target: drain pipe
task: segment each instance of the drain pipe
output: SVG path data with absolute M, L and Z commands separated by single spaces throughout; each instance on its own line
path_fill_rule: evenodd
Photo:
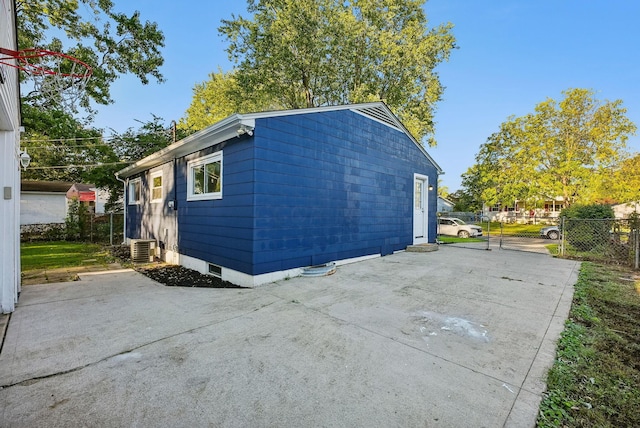
M 127 182 L 119 177 L 118 173 L 115 173 L 115 178 L 119 181 L 123 183 L 123 240 L 122 244 L 126 244 L 126 234 L 127 218 L 127 214 L 126 207 L 127 209 L 126 196 L 127 198 L 126 190 Z

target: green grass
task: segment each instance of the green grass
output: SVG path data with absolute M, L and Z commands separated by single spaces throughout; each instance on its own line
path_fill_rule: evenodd
M 631 280 L 634 271 L 621 267 L 584 262 L 580 272 L 569 317 L 559 341 L 554 365 L 547 375 L 547 391 L 541 404 L 538 419 L 538 427 L 615 427 L 640 426 L 640 334 L 640 282 Z
M 486 242 L 486 240 L 482 240 L 484 239 L 469 237 L 471 238 L 461 238 L 452 236 L 448 236 L 440 235 L 437 239 L 442 243 L 446 244 L 453 243 L 461 243 L 482 242 Z
M 539 232 L 541 228 L 548 226 L 549 225 L 537 224 L 502 223 L 502 234 L 506 236 L 539 236 Z M 491 235 L 497 235 L 501 233 L 501 223 L 497 222 L 491 222 L 489 226 Z M 487 233 L 487 221 L 481 224 L 484 233 Z
M 54 242 L 22 243 L 21 247 L 21 263 L 23 272 L 32 270 L 64 268 L 69 267 L 81 266 L 89 264 L 106 264 L 112 262 L 113 258 L 107 249 L 100 245 L 94 244 L 71 242 L 56 241 Z
M 560 245 L 558 244 L 547 244 L 549 245 L 545 245 L 545 248 L 550 252 L 548 253 L 555 256 L 560 254 Z

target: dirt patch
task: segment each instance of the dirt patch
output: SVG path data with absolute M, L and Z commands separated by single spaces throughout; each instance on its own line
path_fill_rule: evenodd
M 78 275 L 82 273 L 122 269 L 122 267 L 118 262 L 106 265 L 92 265 L 90 264 L 83 266 L 65 268 L 32 270 L 24 272 L 22 272 L 21 285 L 28 285 L 54 283 L 76 281 L 79 279 Z

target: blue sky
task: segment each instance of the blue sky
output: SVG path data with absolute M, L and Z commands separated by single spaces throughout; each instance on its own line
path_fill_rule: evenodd
M 548 98 L 560 99 L 561 91 L 576 87 L 594 89 L 601 100 L 623 99 L 629 118 L 640 126 L 640 2 L 633 0 L 429 0 L 425 6 L 430 26 L 451 21 L 459 48 L 453 51 L 449 62 L 437 68 L 446 90 L 442 102 L 438 104 L 436 114 L 438 147 L 427 149 L 444 170 L 441 182 L 452 192 L 460 187 L 460 175 L 472 165 L 480 145 L 511 115 L 520 116 L 532 111 L 536 104 Z M 112 128 L 120 132 L 140 124 L 135 120 L 148 121 L 153 113 L 167 121 L 180 119 L 189 105 L 195 83 L 207 80 L 209 73 L 218 69 L 228 70 L 232 67 L 225 51 L 226 43 L 217 31 L 221 19 L 230 19 L 232 13 L 247 15 L 245 1 L 196 2 L 182 3 L 164 0 L 138 0 L 129 5 L 124 2 L 116 2 L 118 11 L 140 10 L 143 20 L 156 21 L 166 37 L 163 53 L 165 61 L 162 71 L 167 81 L 163 84 L 152 83 L 145 86 L 130 77 L 121 78 L 112 87 L 113 106 L 100 106 L 95 125 L 106 130 Z M 628 143 L 630 152 L 640 152 L 640 136 L 633 136 Z

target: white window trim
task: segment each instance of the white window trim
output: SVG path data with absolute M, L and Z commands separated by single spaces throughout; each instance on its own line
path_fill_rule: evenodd
M 142 195 L 142 189 L 141 184 L 142 186 L 141 178 L 135 178 L 137 179 L 129 180 L 128 187 L 128 204 L 131 205 L 138 205 L 141 203 Z M 133 184 L 134 186 L 137 182 L 140 187 L 140 197 L 138 200 L 134 200 L 133 197 L 135 194 L 132 190 Z
M 187 201 L 209 200 L 222 199 L 223 179 L 223 155 L 222 150 L 209 155 L 187 162 Z M 193 176 L 192 169 L 196 167 L 218 161 L 220 162 L 220 192 L 197 194 L 192 193 L 193 185 Z
M 158 171 L 150 174 L 150 192 L 151 198 L 150 202 L 153 203 L 159 203 L 163 201 L 164 193 L 164 182 L 163 175 L 162 171 Z M 154 188 L 153 181 L 154 183 L 154 178 L 158 177 L 158 176 L 162 178 L 162 180 L 160 188 L 161 194 L 160 198 L 153 198 L 153 192 Z

